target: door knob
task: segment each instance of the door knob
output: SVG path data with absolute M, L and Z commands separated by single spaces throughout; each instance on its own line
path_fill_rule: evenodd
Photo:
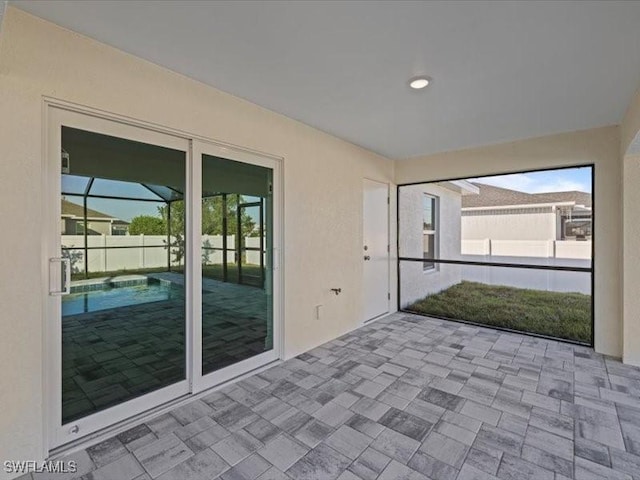
M 365 261 L 369 261 L 370 260 L 370 256 L 369 255 L 365 255 L 364 258 Z

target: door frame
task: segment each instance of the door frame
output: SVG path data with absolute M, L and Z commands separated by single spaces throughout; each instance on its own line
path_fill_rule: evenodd
M 364 302 L 366 301 L 364 291 L 364 283 L 363 281 L 362 310 L 362 325 L 366 324 L 381 318 L 388 314 L 392 313 L 391 300 L 392 287 L 391 274 L 392 259 L 391 258 L 391 243 L 392 239 L 391 232 L 391 184 L 387 182 L 367 177 L 363 177 L 362 186 L 363 186 L 362 193 L 362 206 L 363 210 L 362 221 L 362 226 L 361 245 L 364 245 L 365 227 L 364 229 L 365 219 L 364 211 L 365 189 L 365 182 L 372 182 L 384 185 L 387 194 L 386 213 L 386 238 L 388 247 L 386 259 L 387 267 L 387 290 L 388 294 L 387 301 L 387 311 L 371 318 L 365 318 L 364 311 Z M 362 278 L 364 278 L 364 265 Z
M 96 436 L 114 426 L 133 418 L 139 418 L 181 398 L 187 398 L 283 358 L 284 336 L 284 271 L 281 252 L 284 244 L 283 158 L 269 154 L 240 147 L 200 136 L 49 97 L 44 97 L 42 107 L 42 172 L 41 181 L 43 222 L 41 240 L 42 341 L 43 441 L 42 448 L 43 458 L 48 458 L 51 452 Z M 60 202 L 50 200 L 60 196 L 60 169 L 55 167 L 61 147 L 60 126 L 63 119 L 68 125 L 69 119 L 78 119 L 77 128 L 88 130 L 95 128 L 97 132 L 185 151 L 186 187 L 186 234 L 191 240 L 188 244 L 185 261 L 189 266 L 185 278 L 185 379 L 176 383 L 87 416 L 70 423 L 80 427 L 78 434 L 65 432 L 71 424 L 62 425 L 61 301 L 49 294 L 50 282 L 49 258 L 59 257 L 61 241 L 59 233 Z M 201 197 L 201 162 L 193 161 L 206 151 L 216 151 L 220 157 L 247 163 L 273 165 L 273 275 L 273 349 L 203 377 L 201 373 L 201 271 L 200 256 L 201 208 L 197 206 Z

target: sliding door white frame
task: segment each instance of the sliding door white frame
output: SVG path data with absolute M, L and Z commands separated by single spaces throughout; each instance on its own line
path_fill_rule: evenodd
M 280 261 L 283 242 L 283 182 L 282 159 L 183 132 L 46 97 L 43 106 L 43 157 L 42 166 L 43 238 L 41 255 L 43 303 L 43 343 L 44 457 L 53 449 L 96 433 L 126 419 L 136 416 L 183 396 L 198 393 L 282 358 L 283 352 L 283 320 L 284 314 L 283 269 Z M 75 128 L 184 151 L 186 168 L 186 235 L 187 240 L 185 287 L 186 296 L 185 379 L 174 384 L 87 416 L 62 426 L 62 341 L 60 297 L 48 295 L 51 285 L 49 258 L 60 257 L 60 228 L 61 208 L 59 199 L 61 190 L 60 176 L 61 129 L 63 125 Z M 207 375 L 202 375 L 202 329 L 201 207 L 202 173 L 202 154 L 206 154 L 273 169 L 273 249 L 267 257 L 272 260 L 273 282 L 273 349 Z
M 267 168 L 272 170 L 272 200 L 273 230 L 272 234 L 273 250 L 267 254 L 266 268 L 272 270 L 273 280 L 273 303 L 273 345 L 272 349 L 211 373 L 203 374 L 202 369 L 202 292 L 201 283 L 202 275 L 202 267 L 199 261 L 194 262 L 191 272 L 193 285 L 201 285 L 193 294 L 194 317 L 193 362 L 192 366 L 194 391 L 198 392 L 230 380 L 250 371 L 282 358 L 282 345 L 283 341 L 282 320 L 282 270 L 278 264 L 282 242 L 282 179 L 281 162 L 274 159 L 253 153 L 220 145 L 216 143 L 196 140 L 193 144 L 193 198 L 202 198 L 202 164 L 203 154 Z M 201 207 L 195 214 L 193 221 L 194 229 L 190 244 L 192 251 L 201 252 Z
M 63 425 L 62 412 L 62 333 L 61 296 L 48 294 L 51 288 L 60 290 L 58 270 L 50 264 L 49 259 L 61 257 L 61 244 L 60 229 L 61 205 L 59 200 L 61 195 L 61 132 L 63 126 L 74 128 L 183 151 L 185 156 L 186 178 L 190 176 L 188 170 L 189 140 L 95 117 L 57 108 L 51 108 L 48 113 L 46 178 L 47 182 L 45 225 L 47 234 L 42 237 L 46 239 L 45 254 L 42 260 L 46 264 L 43 289 L 45 295 L 46 311 L 45 337 L 48 349 L 47 361 L 45 365 L 47 382 L 49 387 L 45 399 L 49 422 L 48 439 L 50 448 L 59 446 L 99 430 L 124 419 L 138 414 L 150 408 L 189 393 L 190 366 L 186 361 L 191 355 L 189 327 L 192 323 L 188 295 L 185 313 L 185 379 L 122 403 L 91 414 Z

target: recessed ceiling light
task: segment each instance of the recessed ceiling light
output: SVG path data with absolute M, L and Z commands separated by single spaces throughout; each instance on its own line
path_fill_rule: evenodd
M 412 89 L 416 89 L 417 90 L 423 89 L 428 86 L 431 82 L 432 80 L 430 77 L 426 76 L 416 76 L 418 77 L 414 77 L 409 80 L 409 85 Z

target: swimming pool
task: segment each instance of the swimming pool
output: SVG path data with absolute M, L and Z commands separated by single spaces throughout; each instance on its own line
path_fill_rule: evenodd
M 133 281 L 105 281 L 72 287 L 72 293 L 62 297 L 62 316 L 67 316 L 153 302 L 170 300 L 180 293 L 180 288 L 165 280 L 143 277 L 145 278 Z

